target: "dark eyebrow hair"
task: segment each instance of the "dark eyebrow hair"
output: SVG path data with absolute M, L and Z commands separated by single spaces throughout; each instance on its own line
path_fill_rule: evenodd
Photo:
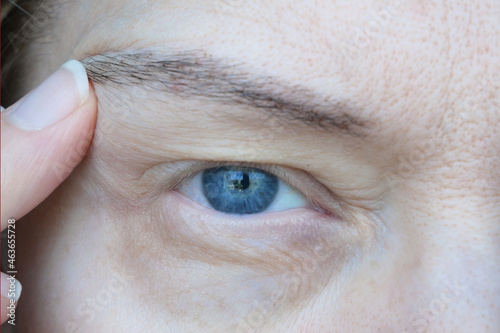
M 89 56 L 82 60 L 91 82 L 104 85 L 121 86 L 139 86 L 180 96 L 185 98 L 202 97 L 221 103 L 246 105 L 267 112 L 270 117 L 275 117 L 288 123 L 297 121 L 310 127 L 327 131 L 340 131 L 357 136 L 364 136 L 364 130 L 367 126 L 365 121 L 361 121 L 354 116 L 357 110 L 347 102 L 319 96 L 300 86 L 288 86 L 281 84 L 275 77 L 261 76 L 254 71 L 250 72 L 243 64 L 209 56 L 202 51 L 194 50 L 186 52 L 167 52 L 163 50 L 145 49 L 112 51 Z

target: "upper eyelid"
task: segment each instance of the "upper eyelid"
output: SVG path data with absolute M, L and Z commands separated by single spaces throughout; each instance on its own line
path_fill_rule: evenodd
M 293 182 L 287 174 L 285 167 L 280 166 L 272 164 L 264 163 L 249 162 L 235 161 L 197 161 L 192 165 L 191 175 L 182 179 L 190 178 L 190 177 L 195 175 L 204 170 L 208 169 L 221 167 L 226 166 L 237 166 L 251 168 L 255 168 L 263 170 L 270 173 L 284 181 L 289 184 L 293 186 Z M 177 187 L 181 184 L 179 183 L 176 187 Z
M 196 160 L 192 161 L 182 161 L 170 162 L 156 165 L 152 168 L 167 169 L 166 171 L 172 174 L 167 184 L 163 185 L 174 190 L 179 187 L 182 183 L 205 169 L 216 168 L 224 166 L 237 166 L 261 169 L 270 173 L 287 182 L 290 181 L 284 172 L 282 167 L 266 163 L 261 163 L 237 161 L 205 161 Z M 143 177 L 147 175 L 149 171 L 145 171 Z

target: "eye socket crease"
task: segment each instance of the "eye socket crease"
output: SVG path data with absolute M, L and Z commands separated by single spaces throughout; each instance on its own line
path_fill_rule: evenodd
M 153 49 L 137 49 L 133 50 L 110 51 L 100 54 L 90 55 L 82 61 L 86 69 L 90 80 L 95 83 L 116 88 L 122 86 L 139 87 L 181 97 L 185 99 L 201 97 L 226 105 L 245 105 L 262 111 L 282 122 L 284 126 L 295 127 L 305 125 L 311 129 L 344 134 L 363 138 L 370 122 L 354 117 L 361 112 L 346 101 L 332 101 L 327 98 L 319 96 L 300 86 L 288 86 L 279 83 L 278 79 L 266 76 L 260 76 L 249 70 L 242 64 L 226 59 L 215 58 L 202 51 L 196 50 L 181 52 L 169 52 Z

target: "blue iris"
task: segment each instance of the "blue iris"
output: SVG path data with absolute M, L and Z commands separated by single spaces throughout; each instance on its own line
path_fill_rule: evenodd
M 208 201 L 214 209 L 225 213 L 240 214 L 252 214 L 261 212 L 270 206 L 274 199 L 278 190 L 279 183 L 277 177 L 260 169 L 234 166 L 223 167 L 208 169 L 203 172 L 202 179 L 203 192 Z

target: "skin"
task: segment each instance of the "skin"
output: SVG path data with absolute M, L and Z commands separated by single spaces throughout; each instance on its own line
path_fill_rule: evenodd
M 89 1 L 68 5 L 58 23 L 53 43 L 44 46 L 52 58 L 43 60 L 33 82 L 39 82 L 65 60 L 111 50 L 149 47 L 202 50 L 213 56 L 235 59 L 257 73 L 273 76 L 290 85 L 299 85 L 333 100 L 347 101 L 368 124 L 364 138 L 339 132 L 319 131 L 300 125 L 292 129 L 269 120 L 249 108 L 226 105 L 200 98 L 185 99 L 130 87 L 113 88 L 94 84 L 99 113 L 94 141 L 88 155 L 66 182 L 19 224 L 17 266 L 29 268 L 20 273 L 24 297 L 18 304 L 19 332 L 165 331 L 264 332 L 498 332 L 500 328 L 500 138 L 497 127 L 500 120 L 500 4 L 496 1 L 403 1 L 399 2 L 257 1 L 208 3 L 151 1 L 147 4 L 127 1 Z M 304 208 L 247 217 L 228 217 L 202 206 L 172 188 L 176 175 L 192 167 L 187 161 L 239 161 L 283 166 L 298 190 L 325 201 L 333 216 Z M 228 119 L 224 112 L 248 113 L 255 121 L 244 123 Z M 358 30 L 373 29 L 375 21 L 384 26 L 360 37 Z M 376 14 L 383 10 L 389 18 L 385 24 Z

